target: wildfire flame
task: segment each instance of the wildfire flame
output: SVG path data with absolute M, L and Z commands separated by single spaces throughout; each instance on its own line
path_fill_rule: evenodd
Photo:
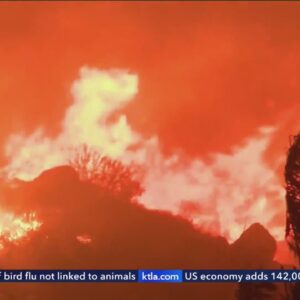
M 16 216 L 10 213 L 6 213 L 1 216 L 0 236 L 3 241 L 13 242 L 17 242 L 28 234 L 28 232 L 38 230 L 42 224 L 36 219 L 36 215 L 33 211 L 29 213 L 25 213 L 21 216 Z M 3 243 L 0 243 L 0 248 L 3 248 Z
M 215 234 L 220 234 L 232 241 L 238 237 L 245 228 L 255 222 L 259 222 L 266 226 L 277 239 L 282 239 L 284 231 L 284 203 L 283 190 L 274 171 L 265 162 L 263 158 L 276 128 L 260 128 L 255 136 L 250 137 L 241 145 L 233 147 L 231 154 L 211 153 L 212 163 L 207 163 L 200 158 L 183 159 L 182 154 L 176 152 L 168 158 L 161 152 L 159 139 L 155 136 L 147 139 L 132 129 L 126 117 L 120 111 L 128 102 L 133 100 L 138 91 L 138 76 L 122 70 L 101 70 L 84 67 L 80 70 L 80 78 L 73 83 L 71 90 L 74 100 L 71 106 L 66 110 L 59 135 L 54 138 L 47 137 L 41 127 L 28 136 L 20 133 L 10 135 L 4 151 L 11 162 L 2 170 L 6 177 L 30 180 L 38 176 L 42 171 L 68 162 L 69 149 L 84 144 L 113 159 L 117 159 L 126 164 L 133 162 L 146 168 L 142 184 L 145 188 L 145 192 L 139 201 L 149 208 L 168 210 L 177 214 L 181 214 L 190 219 L 196 226 Z M 37 223 L 28 223 L 18 219 L 13 222 L 19 229 L 11 233 L 11 239 L 16 239 L 27 231 L 38 227 Z M 108 118 L 115 112 L 119 112 L 118 117 L 112 121 Z

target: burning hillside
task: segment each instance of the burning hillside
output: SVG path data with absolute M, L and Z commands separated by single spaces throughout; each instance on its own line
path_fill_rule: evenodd
M 137 268 L 160 269 L 178 269 L 182 268 L 215 269 L 219 268 L 230 269 L 243 267 L 248 268 L 267 268 L 279 266 L 274 261 L 275 241 L 261 225 L 255 225 L 234 244 L 230 247 L 225 239 L 202 233 L 194 228 L 188 221 L 165 212 L 148 210 L 136 203 L 131 202 L 132 197 L 127 194 L 117 195 L 108 187 L 81 181 L 74 170 L 67 166 L 52 169 L 43 173 L 32 182 L 24 183 L 12 189 L 8 188 L 3 194 L 10 200 L 3 204 L 7 210 L 17 207 L 20 214 L 34 208 L 37 217 L 42 223 L 39 230 L 30 232 L 27 239 L 21 239 L 19 243 L 7 243 L 6 249 L 0 257 L 1 268 L 36 269 L 46 268 L 53 269 L 133 269 Z M 236 285 L 227 283 L 215 285 L 200 285 L 176 286 L 164 285 L 135 287 L 135 300 L 148 295 L 150 299 L 165 299 L 169 293 L 174 293 L 175 300 L 187 295 L 191 299 L 198 299 L 199 293 L 204 294 L 213 299 L 234 299 Z M 22 285 L 22 289 L 15 290 L 12 285 L 3 286 L 2 291 L 4 299 L 10 295 L 17 299 L 38 298 L 43 295 L 42 299 L 62 299 L 68 297 L 75 299 L 82 299 L 84 290 L 74 285 L 70 288 L 64 285 L 64 292 L 62 297 L 60 286 L 44 286 L 37 283 Z M 129 291 L 130 286 L 124 284 L 113 291 L 101 285 L 102 289 L 88 285 L 94 297 L 105 297 L 105 299 L 117 299 Z M 260 242 L 250 257 L 247 250 L 258 237 Z M 270 251 L 261 251 L 268 248 Z
M 11 134 L 6 145 L 6 154 L 10 162 L 2 170 L 4 177 L 31 180 L 35 178 L 45 170 L 57 166 L 69 163 L 74 150 L 86 145 L 94 154 L 117 160 L 126 165 L 137 165 L 143 175 L 140 179 L 145 192 L 137 200 L 148 208 L 165 210 L 177 214 L 181 214 L 183 205 L 187 201 L 197 208 L 191 212 L 184 210 L 184 215 L 200 228 L 213 234 L 225 236 L 230 241 L 235 240 L 245 228 L 255 222 L 259 222 L 266 226 L 279 241 L 284 236 L 284 192 L 274 171 L 263 161 L 275 128 L 261 128 L 256 136 L 248 138 L 243 145 L 236 146 L 230 154 L 212 153 L 210 163 L 199 158 L 191 159 L 179 151 L 167 156 L 160 150 L 160 142 L 156 136 L 146 138 L 132 128 L 122 110 L 127 103 L 133 100 L 138 91 L 138 76 L 122 70 L 100 70 L 92 68 L 82 68 L 78 79 L 73 83 L 71 91 L 74 101 L 67 109 L 61 125 L 61 132 L 55 137 L 48 137 L 41 127 L 29 135 L 19 133 Z

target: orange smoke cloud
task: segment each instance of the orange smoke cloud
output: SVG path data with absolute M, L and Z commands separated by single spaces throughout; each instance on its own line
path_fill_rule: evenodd
M 167 156 L 162 153 L 160 139 L 156 136 L 145 138 L 131 127 L 124 113 L 119 112 L 138 94 L 138 76 L 122 70 L 100 70 L 85 67 L 81 69 L 80 76 L 73 84 L 71 90 L 74 101 L 66 111 L 61 126 L 61 131 L 55 138 L 47 136 L 41 127 L 30 135 L 19 133 L 11 135 L 6 144 L 5 151 L 10 163 L 1 170 L 7 178 L 30 180 L 35 178 L 44 170 L 60 165 L 67 164 L 70 156 L 70 149 L 85 144 L 104 155 L 121 161 L 126 164 L 133 162 L 142 166 L 145 173 L 142 183 L 146 191 L 138 200 L 148 208 L 166 210 L 177 214 L 181 214 L 188 218 L 197 226 L 214 234 L 220 234 L 232 241 L 236 239 L 246 227 L 255 222 L 259 222 L 266 226 L 277 239 L 282 239 L 284 231 L 284 204 L 283 189 L 280 185 L 276 174 L 264 161 L 264 157 L 276 128 L 260 127 L 257 134 L 245 140 L 244 144 L 234 147 L 229 154 L 217 153 L 210 153 L 211 160 L 209 163 L 200 158 L 188 158 L 183 152 L 175 152 Z M 183 209 L 185 203 L 195 203 L 196 208 L 191 210 Z M 279 216 L 279 222 L 273 222 Z

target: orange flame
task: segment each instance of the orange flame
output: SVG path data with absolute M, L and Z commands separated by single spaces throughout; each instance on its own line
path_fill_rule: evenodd
M 42 223 L 38 221 L 34 212 L 29 212 L 31 213 L 26 213 L 19 217 L 16 216 L 12 214 L 7 213 L 2 216 L 2 223 L 0 227 L 0 237 L 2 237 L 4 241 L 13 242 L 17 242 L 24 237 L 31 231 L 35 231 L 39 229 Z
M 282 239 L 284 231 L 284 204 L 283 189 L 280 185 L 275 171 L 265 163 L 263 157 L 267 150 L 275 128 L 261 128 L 257 135 L 250 138 L 241 146 L 235 146 L 230 154 L 211 153 L 212 163 L 207 163 L 200 158 L 191 158 L 188 163 L 179 152 L 167 157 L 160 151 L 160 142 L 156 136 L 146 139 L 132 129 L 125 115 L 121 114 L 112 122 L 108 122 L 109 117 L 133 99 L 138 90 L 138 77 L 125 71 L 115 70 L 106 71 L 87 68 L 83 68 L 80 73 L 80 78 L 74 82 L 71 91 L 74 98 L 73 104 L 66 110 L 61 133 L 55 138 L 48 138 L 40 128 L 30 135 L 15 134 L 10 137 L 6 146 L 6 153 L 11 162 L 2 170 L 9 179 L 15 177 L 28 180 L 35 178 L 46 169 L 67 163 L 69 158 L 68 149 L 84 144 L 98 151 L 102 154 L 125 163 L 133 162 L 145 166 L 145 175 L 142 183 L 146 191 L 139 201 L 149 208 L 168 210 L 180 215 L 183 201 L 189 201 L 199 204 L 199 208 L 190 214 L 184 213 L 195 225 L 226 237 L 230 240 L 235 240 L 245 228 L 255 222 L 259 222 L 266 226 L 277 239 Z M 17 221 L 24 233 L 24 228 L 32 228 L 37 225 L 25 225 L 21 221 Z M 17 232 L 11 236 L 18 236 Z

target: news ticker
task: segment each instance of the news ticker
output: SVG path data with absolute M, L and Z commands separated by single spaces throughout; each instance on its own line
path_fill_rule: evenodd
M 228 282 L 234 283 L 249 282 L 300 282 L 300 270 L 285 270 L 282 269 L 278 270 L 0 270 L 0 283 L 11 282 L 86 282 L 117 282 L 154 283 L 173 283 Z

